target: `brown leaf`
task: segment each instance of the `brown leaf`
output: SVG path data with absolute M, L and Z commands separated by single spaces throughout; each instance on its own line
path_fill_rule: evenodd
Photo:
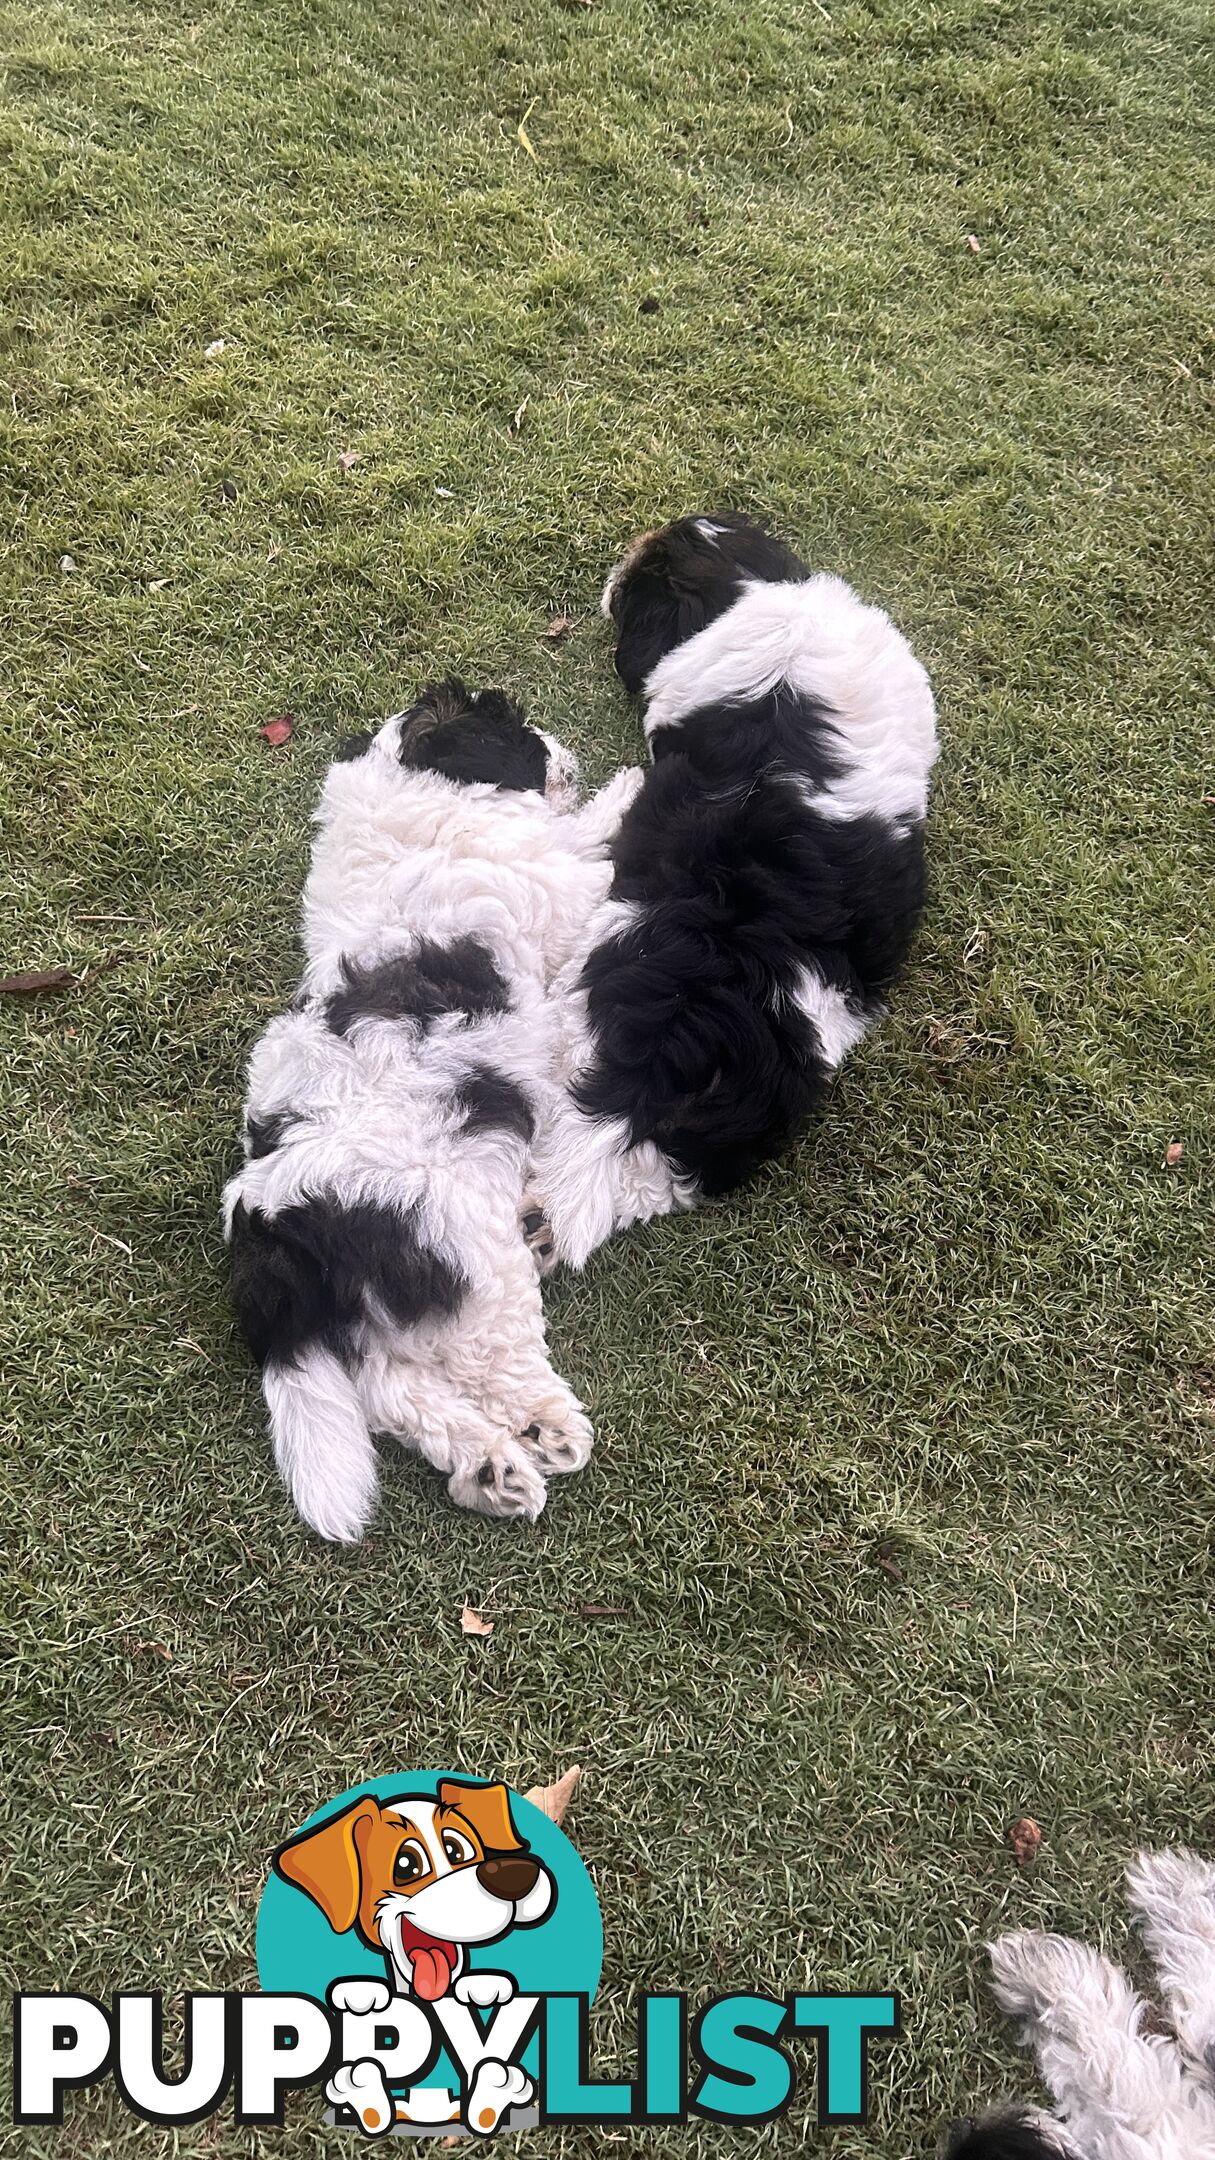
M 1018 1819 L 1011 1824 L 1007 1832 L 1007 1839 L 1018 1866 L 1023 1868 L 1032 1864 L 1038 1856 L 1043 1840 L 1043 1834 L 1038 1822 L 1027 1816 Z
M 338 453 L 336 463 L 343 474 L 350 472 L 356 464 L 360 462 L 362 453 L 355 448 Z
M 271 747 L 277 748 L 283 745 L 291 739 L 294 729 L 294 720 L 292 714 L 283 714 L 260 728 L 259 733 Z
M 573 626 L 573 618 L 566 613 L 558 613 L 551 617 L 545 628 L 540 634 L 543 640 L 551 642 L 559 641 L 569 634 Z
M 487 1638 L 493 1634 L 495 1622 L 484 1620 L 483 1615 L 477 1610 L 466 1604 L 462 1609 L 460 1625 L 462 1633 L 466 1636 L 482 1638 Z
M 1184 1144 L 1181 1140 L 1174 1139 L 1167 1145 L 1164 1156 L 1164 1166 L 1169 1167 L 1174 1167 L 1182 1161 L 1185 1151 Z
M 60 992 L 76 987 L 81 979 L 66 967 L 58 966 L 50 969 L 18 972 L 0 979 L 0 995 L 32 995 L 48 992 Z
M 572 1766 L 554 1783 L 533 1787 L 523 1796 L 558 1825 L 562 1823 L 581 1776 L 580 1766 Z
M 580 1616 L 586 1618 L 602 1618 L 627 1616 L 630 1609 L 621 1605 L 593 1603 L 581 1603 L 577 1609 Z

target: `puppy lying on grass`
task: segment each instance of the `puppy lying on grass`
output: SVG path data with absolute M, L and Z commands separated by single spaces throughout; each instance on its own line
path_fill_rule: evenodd
M 928 776 L 937 752 L 933 694 L 925 671 L 889 618 L 834 575 L 814 575 L 789 547 L 743 516 L 684 518 L 634 542 L 609 578 L 602 605 L 617 630 L 616 667 L 629 692 L 640 695 L 653 763 L 612 841 L 612 887 L 579 958 L 553 988 L 562 1021 L 564 1092 L 538 1139 L 526 1228 L 546 1257 L 578 1267 L 615 1230 L 734 1188 L 789 1145 L 824 1096 L 839 1065 L 875 1022 L 907 955 L 922 906 Z
M 278 1468 L 303 1518 L 325 1538 L 356 1541 L 368 1525 L 378 1486 L 374 1432 L 394 1435 L 444 1473 L 456 1503 L 501 1517 L 539 1515 L 549 1474 L 580 1469 L 591 1450 L 591 1424 L 549 1361 L 536 1268 L 518 1229 L 526 1166 L 539 1108 L 552 1088 L 555 1019 L 545 986 L 576 951 L 610 876 L 605 847 L 640 776 L 624 773 L 579 811 L 572 754 L 530 727 L 502 692 L 471 693 L 455 681 L 425 690 L 411 709 L 349 745 L 325 779 L 303 909 L 304 975 L 292 1010 L 271 1022 L 250 1058 L 243 1166 L 224 1190 L 236 1314 L 260 1367 Z

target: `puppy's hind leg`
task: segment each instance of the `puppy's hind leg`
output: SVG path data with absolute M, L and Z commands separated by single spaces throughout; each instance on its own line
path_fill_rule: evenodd
M 372 1416 L 377 1428 L 390 1432 L 448 1478 L 448 1493 L 456 1504 L 494 1517 L 535 1519 L 544 1508 L 546 1493 L 544 1479 L 514 1426 L 503 1417 L 490 1415 L 465 1382 L 453 1379 L 436 1344 L 431 1343 L 393 1362 L 378 1379 Z M 463 1327 L 463 1314 L 455 1325 Z
M 519 1437 L 538 1475 L 564 1474 L 583 1468 L 591 1451 L 594 1430 L 572 1390 L 554 1369 L 547 1347 L 540 1289 L 529 1254 L 520 1239 L 506 1237 L 499 1256 L 497 1274 L 471 1291 L 442 1354 L 454 1387 L 471 1396 L 493 1424 L 503 1426 Z

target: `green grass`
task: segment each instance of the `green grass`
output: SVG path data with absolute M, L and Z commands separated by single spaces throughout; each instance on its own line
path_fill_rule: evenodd
M 5 971 L 64 962 L 89 978 L 63 997 L 1 1002 L 9 1162 L 0 1196 L 11 1452 L 2 1479 L 14 1682 L 4 1962 L 24 1987 L 244 1986 L 267 1851 L 318 1802 L 366 1773 L 439 1762 L 529 1783 L 579 1759 L 588 1773 L 573 1825 L 605 1905 L 604 2061 L 625 2044 L 635 1988 L 899 1987 L 907 2037 L 875 2057 L 873 2123 L 834 2138 L 840 2160 L 922 2157 L 951 2110 L 1032 2081 L 985 1995 L 982 1940 L 1009 1923 L 1075 1925 L 1124 1950 L 1118 1872 L 1137 1841 L 1209 1836 L 1215 1797 L 1211 1703 L 1211 877 L 1209 371 L 1203 16 L 1195 1 L 707 0 L 208 7 L 4 4 L 0 199 L 12 284 L 3 318 Z M 639 742 L 593 601 L 621 540 L 665 513 L 726 503 L 760 509 L 894 613 L 935 673 L 945 742 L 932 825 L 933 895 L 915 966 L 888 1025 L 848 1066 L 821 1130 L 749 1196 L 620 1242 L 551 1294 L 554 1348 L 600 1428 L 594 1464 L 522 1532 L 459 1516 L 413 1459 L 392 1460 L 373 1541 L 355 1554 L 319 1549 L 294 1520 L 269 1466 L 258 1391 L 229 1319 L 216 1217 L 249 1041 L 289 990 L 310 810 L 334 737 L 448 665 L 515 686 L 600 779 Z M 96 2095 L 22 2149 L 73 2157 L 179 2149 Z M 186 2152 L 317 2154 L 330 2143 L 305 2104 L 264 2140 L 220 2120 L 183 2136 Z M 690 2155 L 793 2149 L 790 2124 L 751 2138 L 707 2128 L 609 2141 Z M 1046 1833 L 1037 1870 L 1018 1875 L 1003 1831 L 1029 1811 Z M 497 1619 L 491 1642 L 460 1638 L 465 1597 Z M 605 2139 L 551 2131 L 533 2149 L 590 2155 Z M 274 753 L 256 731 L 287 708 L 298 732 Z M 553 610 L 577 618 L 565 643 L 539 640 Z

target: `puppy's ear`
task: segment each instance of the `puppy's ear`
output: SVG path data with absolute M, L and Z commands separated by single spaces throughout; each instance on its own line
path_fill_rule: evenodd
M 510 1813 L 508 1790 L 502 1782 L 478 1787 L 451 1779 L 440 1782 L 438 1794 L 440 1806 L 456 1809 L 472 1826 L 486 1852 L 496 1854 L 523 1849 L 523 1841 L 519 1838 Z
M 652 670 L 666 654 L 698 633 L 734 596 L 735 586 L 725 565 L 696 534 L 677 526 L 658 532 L 622 580 L 612 611 L 620 629 L 614 664 L 629 693 L 638 695 Z
M 302 1890 L 317 1904 L 336 1933 L 343 1933 L 352 1928 L 358 1915 L 362 1884 L 359 1840 L 355 1836 L 361 1826 L 378 1820 L 381 1811 L 375 1798 L 368 1796 L 353 1803 L 340 1814 L 302 1832 L 277 1851 L 274 1857 L 274 1869 L 283 1879 Z
M 412 764 L 428 738 L 445 724 L 460 717 L 468 708 L 469 694 L 462 682 L 453 677 L 440 683 L 428 684 L 420 690 L 414 703 L 405 714 L 400 723 L 399 754 L 402 764 Z

